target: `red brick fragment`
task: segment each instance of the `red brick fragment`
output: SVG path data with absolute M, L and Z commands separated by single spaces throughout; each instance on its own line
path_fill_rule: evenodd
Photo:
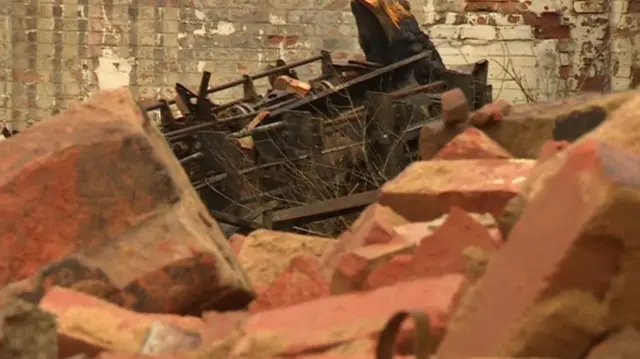
M 444 92 L 441 96 L 442 115 L 444 123 L 448 126 L 466 122 L 469 116 L 469 109 L 466 97 L 460 88 L 457 88 Z
M 352 225 L 352 226 L 339 237 L 335 245 L 322 259 L 323 272 L 330 277 L 331 274 L 338 264 L 341 256 L 350 251 L 365 245 L 374 244 L 386 244 L 393 240 L 393 228 L 399 225 L 406 224 L 407 220 L 400 216 L 389 208 L 378 204 L 373 204 L 363 211 L 359 217 Z
M 237 234 L 233 234 L 229 239 L 229 242 L 232 250 L 235 254 L 236 256 L 240 254 L 243 245 L 247 237 L 243 235 L 239 234 L 235 233 Z
M 376 244 L 364 246 L 356 249 L 343 255 L 338 266 L 333 274 L 331 282 L 331 293 L 335 295 L 361 290 L 365 281 L 371 272 L 371 271 L 385 263 L 396 255 L 403 253 L 412 253 L 415 248 L 415 244 L 409 243 L 395 243 L 393 244 Z
M 432 159 L 437 154 L 439 150 L 452 140 L 456 136 L 460 134 L 464 129 L 469 128 L 467 124 L 461 124 L 445 126 L 445 124 L 440 122 L 435 122 L 424 125 L 420 130 L 418 150 L 420 160 L 424 161 Z
M 220 228 L 205 208 L 160 131 L 141 110 L 126 88 L 102 92 L 56 116 L 42 121 L 8 141 L 0 142 L 0 254 L 0 286 L 24 278 L 37 277 L 33 297 L 42 296 L 47 288 L 53 285 L 76 287 L 85 292 L 101 296 L 120 291 L 119 303 L 141 311 L 186 313 L 209 303 L 222 309 L 248 303 L 252 296 L 250 284 L 235 258 Z
M 392 209 L 408 220 L 415 222 L 432 220 L 448 212 L 452 206 L 457 206 L 468 212 L 479 213 L 491 213 L 495 218 L 499 216 L 507 202 L 517 193 L 521 184 L 534 166 L 535 161 L 531 160 L 497 159 L 483 159 L 481 160 L 432 161 L 422 161 L 413 163 L 394 179 L 388 182 L 382 187 L 379 203 Z
M 582 357 L 594 341 L 605 333 L 609 323 L 631 324 L 640 322 L 637 297 L 640 270 L 636 264 L 640 259 L 638 254 L 640 223 L 634 213 L 640 212 L 640 156 L 591 139 L 585 139 L 569 148 L 565 154 L 566 158 L 549 177 L 529 203 L 520 219 L 514 227 L 507 242 L 500 251 L 493 255 L 484 275 L 460 307 L 461 316 L 440 347 L 437 357 L 445 359 L 465 357 L 470 355 L 541 356 L 568 358 Z
M 485 227 L 459 208 L 453 207 L 444 223 L 420 242 L 413 256 L 405 256 L 390 261 L 374 269 L 364 284 L 367 289 L 377 288 L 421 277 L 437 277 L 448 274 L 461 274 L 466 273 L 462 255 L 463 250 L 470 246 L 493 252 L 496 248 L 493 238 Z
M 320 269 L 319 262 L 316 257 L 305 255 L 301 255 L 293 258 L 287 268 L 277 276 L 275 280 L 250 304 L 249 311 L 253 313 L 299 304 L 307 301 L 328 296 L 330 293 L 328 280 L 323 275 Z
M 542 163 L 556 155 L 557 153 L 562 151 L 568 147 L 570 143 L 566 141 L 562 141 L 548 140 L 542 145 L 538 154 L 537 159 L 538 163 Z
M 510 103 L 503 99 L 498 99 L 492 103 L 485 105 L 480 109 L 475 111 L 470 115 L 469 119 L 469 123 L 475 126 L 481 126 L 489 124 L 490 122 L 501 121 L 504 117 L 509 111 L 511 107 Z
M 101 300 L 97 298 L 59 287 L 53 287 L 42 299 L 40 307 L 44 310 L 57 315 L 59 354 L 61 358 L 81 353 L 91 357 L 104 350 L 111 350 L 134 353 L 140 350 L 145 335 L 152 324 L 156 321 L 174 325 L 189 330 L 200 332 L 203 326 L 202 321 L 198 318 L 159 314 L 143 314 L 132 312 Z
M 512 157 L 507 151 L 481 131 L 475 128 L 471 127 L 466 129 L 460 134 L 455 137 L 436 154 L 433 159 L 448 160 L 471 159 L 507 159 Z
M 295 233 L 261 229 L 253 232 L 248 235 L 237 258 L 243 267 L 258 294 L 264 292 L 275 279 L 281 273 L 289 266 L 293 258 L 299 255 L 306 255 L 321 258 L 334 247 L 336 240 L 329 238 L 305 235 Z
M 202 313 L 202 321 L 204 322 L 202 335 L 203 343 L 213 343 L 228 336 L 236 330 L 239 330 L 243 324 L 252 315 L 246 311 L 238 311 L 216 312 L 211 311 Z
M 271 356 L 301 353 L 316 351 L 360 338 L 375 338 L 392 315 L 401 310 L 419 310 L 425 312 L 431 320 L 432 331 L 436 340 L 442 338 L 446 330 L 450 316 L 457 306 L 459 298 L 466 287 L 466 281 L 462 275 L 451 275 L 446 277 L 422 279 L 379 289 L 374 291 L 328 297 L 285 308 L 258 313 L 251 317 L 244 328 L 246 334 L 242 342 L 247 343 L 262 337 L 268 332 L 271 343 L 277 343 L 272 349 Z M 249 347 L 242 354 L 246 357 L 256 357 Z M 405 334 L 412 331 L 413 326 L 408 325 L 405 330 Z

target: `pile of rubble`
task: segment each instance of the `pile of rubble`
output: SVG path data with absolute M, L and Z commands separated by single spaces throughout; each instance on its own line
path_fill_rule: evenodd
M 449 359 L 481 357 L 627 358 L 640 351 L 640 335 L 634 327 L 640 322 L 637 255 L 640 225 L 635 216 L 640 209 L 640 121 L 640 93 L 586 95 L 547 105 L 510 106 L 498 101 L 470 114 L 461 91 L 454 90 L 442 95 L 444 126 L 421 128 L 420 159 L 380 188 L 378 201 L 367 208 L 345 233 L 334 239 L 262 229 L 227 239 L 198 197 L 188 177 L 158 129 L 139 108 L 126 89 L 106 91 L 0 144 L 0 286 L 0 358 L 196 359 L 215 358 L 391 359 L 407 357 Z M 573 143 L 558 140 L 564 128 L 604 122 Z

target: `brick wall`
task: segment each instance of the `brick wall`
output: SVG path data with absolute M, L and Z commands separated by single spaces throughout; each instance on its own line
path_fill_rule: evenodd
M 240 74 L 260 71 L 279 57 L 292 61 L 314 55 L 321 49 L 332 50 L 335 59 L 357 58 L 360 52 L 348 0 L 24 0 L 0 7 L 0 121 L 11 121 L 16 129 L 59 111 L 101 89 L 129 85 L 140 100 L 172 96 L 173 84 L 179 82 L 195 87 L 204 69 L 213 72 L 212 84 L 237 79 Z M 577 89 L 592 90 L 625 89 L 640 83 L 640 72 L 635 71 L 640 65 L 636 43 L 640 44 L 640 0 L 412 0 L 413 10 L 433 38 L 448 64 L 460 64 L 483 58 L 491 59 L 491 77 L 496 96 L 515 101 L 539 100 L 562 96 Z M 304 77 L 319 70 L 309 65 L 299 71 Z M 228 99 L 236 94 L 230 91 L 219 95 Z

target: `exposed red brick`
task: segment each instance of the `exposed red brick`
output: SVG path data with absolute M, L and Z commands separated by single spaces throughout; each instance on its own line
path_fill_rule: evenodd
M 571 76 L 572 66 L 573 65 L 560 65 L 559 68 L 559 77 L 565 79 L 569 78 Z
M 262 293 L 290 265 L 293 258 L 300 255 L 307 255 L 322 258 L 335 246 L 336 240 L 323 237 L 311 236 L 294 233 L 261 229 L 253 232 L 248 235 L 237 258 L 258 294 Z
M 524 14 L 525 23 L 534 27 L 534 34 L 537 39 L 571 39 L 571 28 L 564 20 L 562 13 L 558 12 L 543 12 L 538 15 L 528 12 Z
M 499 99 L 484 106 L 478 110 L 477 110 L 470 114 L 469 121 L 473 126 L 482 126 L 490 123 L 496 121 L 501 121 L 508 113 L 512 105 L 507 101 L 503 99 Z
M 559 152 L 564 150 L 568 147 L 570 143 L 566 141 L 561 141 L 549 140 L 544 143 L 540 149 L 537 159 L 538 163 L 541 163 L 546 161 L 554 156 Z
M 148 330 L 154 321 L 158 321 L 174 325 L 186 329 L 200 332 L 203 327 L 202 321 L 196 317 L 186 317 L 158 314 L 143 314 L 132 312 L 90 296 L 70 290 L 54 286 L 43 298 L 40 304 L 41 308 L 56 315 L 57 319 L 59 340 L 59 355 L 63 358 L 81 353 L 91 357 L 104 350 L 110 350 L 128 352 L 138 352 L 145 335 L 140 335 Z
M 204 312 L 202 315 L 203 326 L 202 335 L 202 343 L 212 343 L 225 338 L 235 330 L 241 327 L 242 323 L 246 322 L 251 314 L 246 311 L 229 311 L 225 312 Z
M 236 66 L 236 72 L 243 74 L 247 73 L 249 70 L 249 69 L 245 64 L 241 63 L 237 63 Z
M 4 253 L 0 265 L 0 285 L 32 276 L 40 277 L 39 290 L 54 284 L 79 287 L 93 295 L 105 295 L 115 289 L 119 295 L 109 298 L 139 311 L 186 313 L 206 303 L 232 306 L 251 299 L 250 285 L 246 279 L 218 225 L 205 208 L 160 131 L 145 117 L 127 89 L 123 89 L 104 91 L 58 115 L 39 122 L 11 140 L 0 142 L 0 152 L 5 154 L 0 161 L 0 236 L 0 253 Z
M 469 109 L 465 95 L 459 88 L 455 88 L 444 93 L 441 96 L 442 115 L 444 123 L 448 126 L 460 123 L 463 123 L 467 121 L 469 116 Z
M 490 213 L 497 218 L 506 204 L 519 190 L 521 184 L 534 166 L 535 160 L 511 160 L 484 159 L 482 160 L 433 161 L 422 161 L 413 163 L 394 179 L 388 182 L 382 187 L 379 203 L 389 207 L 408 220 L 413 221 L 428 221 L 436 218 L 448 212 L 452 206 L 456 206 L 473 213 Z
M 440 149 L 452 140 L 456 136 L 460 134 L 464 129 L 468 127 L 467 123 L 446 126 L 438 123 L 422 126 L 419 137 L 419 144 L 418 148 L 420 160 L 424 161 L 432 159 Z
M 481 131 L 475 128 L 468 128 L 453 139 L 438 152 L 433 159 L 449 160 L 470 159 L 505 159 L 513 157 L 507 151 Z
M 465 272 L 462 255 L 462 251 L 469 246 L 477 247 L 491 252 L 497 248 L 491 235 L 485 227 L 459 208 L 453 207 L 444 223 L 420 242 L 410 262 L 405 257 L 381 265 L 372 271 L 364 286 L 368 289 L 391 285 L 396 283 L 421 277 L 438 277 L 443 275 L 456 273 L 461 274 Z
M 457 306 L 459 298 L 466 287 L 466 281 L 462 275 L 452 275 L 447 277 L 422 279 L 372 291 L 329 297 L 289 307 L 255 314 L 244 327 L 247 342 L 253 338 L 261 338 L 268 332 L 273 341 L 279 344 L 272 356 L 316 351 L 320 348 L 326 348 L 358 338 L 370 338 L 377 335 L 392 315 L 401 310 L 419 310 L 425 312 L 430 318 L 434 339 L 439 340 L 445 333 L 450 316 Z M 412 331 L 412 326 L 406 326 L 405 333 Z M 250 351 L 245 357 L 254 357 Z
M 236 256 L 240 254 L 243 245 L 247 237 L 243 235 L 235 233 L 229 239 L 229 241 L 231 248 L 236 255 Z
M 639 210 L 640 156 L 590 139 L 586 139 L 567 150 L 566 159 L 542 186 L 537 196 L 530 200 L 524 213 L 513 229 L 505 246 L 492 257 L 483 276 L 459 310 L 464 314 L 449 333 L 439 349 L 438 358 L 465 357 L 469 355 L 497 355 L 559 357 L 581 357 L 595 339 L 603 335 L 609 321 L 616 320 L 620 325 L 638 323 L 638 302 L 631 299 L 637 297 L 637 284 L 640 279 L 640 270 L 635 266 L 626 266 L 625 263 L 638 263 L 638 254 L 631 248 L 637 248 L 640 223 L 633 214 Z M 567 327 L 573 328 L 566 341 L 556 342 L 550 339 L 567 335 Z
M 508 1 L 477 1 L 467 1 L 465 8 L 465 12 L 494 12 L 506 14 L 516 14 L 526 10 L 526 5 L 517 1 L 510 0 Z
M 509 14 L 507 17 L 507 21 L 510 23 L 514 24 L 518 24 L 522 21 L 523 21 L 521 16 L 515 15 L 513 14 Z
M 373 204 L 364 210 L 352 226 L 339 237 L 335 245 L 322 259 L 323 272 L 330 277 L 332 272 L 337 266 L 342 255 L 357 248 L 370 244 L 385 244 L 390 242 L 393 238 L 394 233 L 393 228 L 399 225 L 406 224 L 407 220 L 402 217 L 389 208 L 378 204 Z
M 587 76 L 583 74 L 576 77 L 576 81 L 579 86 L 578 91 L 587 92 L 606 92 L 609 81 L 606 75 Z
M 30 71 L 18 69 L 13 69 L 13 81 L 21 83 L 39 83 L 44 81 L 42 75 L 35 71 Z
M 290 46 L 294 46 L 298 41 L 298 36 L 292 35 L 288 36 L 276 35 L 268 35 L 267 37 L 269 46 L 270 45 L 278 45 L 283 44 L 283 45 L 288 47 Z
M 320 266 L 316 257 L 300 255 L 293 258 L 287 268 L 275 278 L 275 280 L 250 304 L 249 311 L 253 313 L 299 304 L 307 301 L 324 297 L 330 295 L 329 283 L 320 270 Z
M 331 293 L 335 295 L 361 290 L 365 281 L 371 272 L 373 270 L 386 262 L 396 255 L 403 253 L 410 253 L 414 251 L 416 245 L 407 243 L 400 243 L 398 244 L 375 244 L 362 247 L 354 250 L 343 255 L 338 266 L 333 274 L 331 282 Z

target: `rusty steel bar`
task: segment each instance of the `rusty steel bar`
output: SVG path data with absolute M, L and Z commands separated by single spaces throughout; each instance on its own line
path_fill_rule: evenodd
M 251 75 L 248 77 L 252 80 L 260 79 L 271 75 L 280 72 L 285 71 L 317 61 L 321 60 L 323 57 L 322 55 L 318 55 L 307 59 L 298 61 L 278 67 L 271 69 L 265 71 L 257 74 Z M 206 92 L 206 94 L 209 94 L 243 84 L 245 80 L 244 79 L 240 79 L 228 83 L 209 88 Z M 158 103 L 144 108 L 145 111 L 151 111 L 160 109 L 165 105 L 161 103 Z M 168 100 L 167 105 L 175 104 L 175 100 Z
M 377 201 L 379 194 L 379 190 L 374 190 L 353 195 L 340 197 L 320 202 L 299 206 L 278 211 L 273 214 L 272 225 L 272 229 L 282 229 L 289 228 L 340 216 L 358 211 Z

